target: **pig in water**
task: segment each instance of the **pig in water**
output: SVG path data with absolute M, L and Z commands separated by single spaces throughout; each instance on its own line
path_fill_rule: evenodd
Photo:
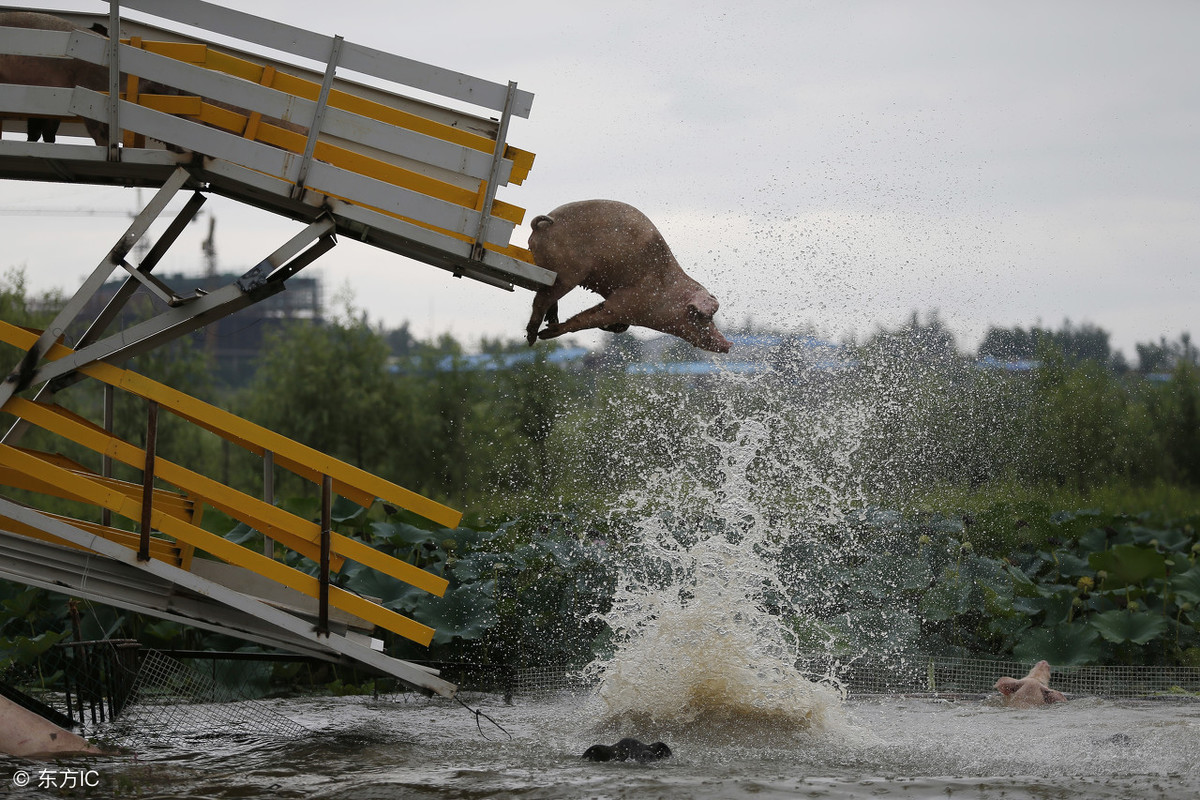
M 589 200 L 566 204 L 533 219 L 529 245 L 536 265 L 558 274 L 553 286 L 537 291 L 527 331 L 528 343 L 594 327 L 618 333 L 635 324 L 679 337 L 697 347 L 714 352 L 729 352 L 731 345 L 712 322 L 719 305 L 717 299 L 682 270 L 661 234 L 647 217 L 628 204 L 607 200 Z M 559 324 L 557 300 L 578 285 L 604 296 L 604 301 Z M 538 331 L 544 318 L 548 327 Z
M 1061 692 L 1049 689 L 1050 665 L 1043 659 L 1033 666 L 1024 679 L 1016 679 L 1006 676 L 999 679 L 994 686 L 1003 694 L 1003 702 L 1010 707 L 1025 708 L 1067 701 L 1066 696 Z

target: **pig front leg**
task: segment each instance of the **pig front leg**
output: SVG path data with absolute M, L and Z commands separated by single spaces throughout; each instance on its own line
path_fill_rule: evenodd
M 554 338 L 577 331 L 594 328 L 600 328 L 606 330 L 620 331 L 628 328 L 628 324 L 623 322 L 605 303 L 605 301 L 579 313 L 562 323 L 549 326 L 538 334 L 538 338 L 545 339 Z
M 550 288 L 539 290 L 535 295 L 530 319 L 526 331 L 528 344 L 532 346 L 539 337 L 539 329 L 544 318 L 551 327 L 558 325 L 558 300 L 567 292 L 556 284 Z

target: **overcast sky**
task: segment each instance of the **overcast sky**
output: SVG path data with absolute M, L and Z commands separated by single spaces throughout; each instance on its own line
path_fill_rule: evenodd
M 526 219 L 569 201 L 601 196 L 631 202 L 656 221 L 684 267 L 722 301 L 718 320 L 727 330 L 745 322 L 785 329 L 811 328 L 834 339 L 900 323 L 914 311 L 938 309 L 963 348 L 973 348 L 988 326 L 1095 322 L 1132 358 L 1134 343 L 1200 329 L 1200 46 L 1200 4 L 1193 0 L 1130 2 L 1096 0 L 720 2 L 448 2 L 245 0 L 240 9 L 494 81 L 514 80 L 535 96 L 531 118 L 514 122 L 509 141 L 538 155 L 529 181 L 501 190 L 500 198 L 527 209 Z M 345 293 L 374 320 L 393 327 L 407 321 L 420 337 L 448 331 L 462 339 L 521 336 L 532 295 L 521 289 L 511 294 L 345 240 L 313 267 L 324 279 L 330 300 Z M 0 268 L 24 265 L 32 288 L 76 287 L 128 224 L 119 217 L 19 216 L 14 208 L 136 210 L 136 190 L 4 182 L 0 191 L 5 246 Z M 212 199 L 221 269 L 242 272 L 289 238 L 297 225 Z M 194 226 L 159 270 L 201 272 L 203 226 Z M 106 3 L 65 0 L 49 6 L 104 11 Z M 571 313 L 598 300 L 581 291 L 563 303 Z M 523 244 L 529 227 L 521 226 L 513 240 Z

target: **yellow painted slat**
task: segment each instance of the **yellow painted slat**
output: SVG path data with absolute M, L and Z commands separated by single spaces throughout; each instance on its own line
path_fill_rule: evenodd
M 314 472 L 358 488 L 370 495 L 407 509 L 448 527 L 457 527 L 463 514 L 411 491 L 131 371 L 96 362 L 80 369 L 81 373 L 159 404 L 177 415 L 219 433 L 223 431 L 276 454 L 276 461 L 303 463 Z M 285 511 L 160 458 L 155 469 L 162 480 L 195 495 L 211 505 L 311 558 L 312 546 L 319 542 L 320 528 Z M 3 409 L 21 416 L 21 410 L 65 431 L 62 435 L 139 469 L 144 462 L 144 451 L 117 438 L 87 420 L 57 407 L 53 409 L 13 396 Z M 391 576 L 441 597 L 448 585 L 445 579 L 375 550 L 337 533 L 331 539 L 332 563 L 340 570 L 343 556 L 355 559 Z M 0 321 L 0 338 L 25 350 L 35 344 L 39 334 Z M 71 352 L 69 348 L 55 344 L 46 357 L 58 359 Z
M 140 500 L 142 489 L 142 483 L 133 483 L 103 476 L 81 464 L 59 453 L 48 453 L 17 447 L 22 451 L 67 470 L 84 474 L 97 481 L 115 486 L 121 491 Z M 182 519 L 191 519 L 196 513 L 194 500 L 180 493 L 155 487 L 153 493 L 155 506 Z
M 223 410 L 133 372 L 98 363 L 80 369 L 85 374 L 147 399 L 152 399 L 182 418 L 197 422 L 205 422 L 209 430 L 227 432 L 264 450 L 270 450 L 279 457 L 307 465 L 316 475 L 328 475 L 335 480 L 356 486 L 376 497 L 411 511 L 446 527 L 456 527 L 461 521 L 461 513 L 393 483 L 313 449 Z
M 479 193 L 345 148 L 318 141 L 314 149 L 314 158 L 324 163 L 460 206 L 477 210 Z M 197 111 L 166 111 L 191 116 L 208 125 L 243 136 L 249 130 L 250 116 L 203 102 Z M 260 120 L 253 132 L 251 139 L 298 154 L 305 152 L 306 138 L 303 134 Z M 497 200 L 492 205 L 491 216 L 519 225 L 523 221 L 525 209 Z M 311 185 L 314 191 L 325 192 L 319 185 Z
M 144 50 L 178 60 L 196 64 L 204 64 L 207 58 L 208 45 L 200 43 L 188 43 L 142 40 L 137 46 Z M 131 40 L 121 40 L 126 44 L 132 44 Z
M 319 98 L 320 84 L 291 74 L 276 71 L 274 77 L 263 77 L 267 67 L 199 45 L 182 46 L 163 42 L 142 42 L 142 48 L 150 52 L 204 66 L 209 69 L 250 81 L 315 102 Z M 377 120 L 485 153 L 491 154 L 496 146 L 493 138 L 473 133 L 340 90 L 332 89 L 328 98 L 328 105 L 359 115 Z M 532 168 L 535 157 L 533 153 L 506 144 L 504 156 L 513 162 L 509 183 L 521 185 Z
M 136 534 L 118 529 L 58 515 L 40 512 L 49 517 L 98 536 L 136 551 L 140 546 L 140 537 Z M 94 552 L 89 549 L 68 540 L 61 539 L 25 523 L 0 515 L 0 529 L 33 539 L 88 552 Z M 181 566 L 180 547 L 174 543 L 152 535 L 150 542 L 150 554 L 152 558 L 177 566 Z
M 78 501 L 81 499 L 61 487 L 41 481 L 35 476 L 6 468 L 0 464 L 0 484 L 59 498 Z M 184 520 L 192 518 L 192 502 L 174 492 L 155 488 L 154 493 L 154 506 L 173 516 Z M 104 477 L 87 470 L 71 470 L 71 472 L 86 476 L 128 496 L 140 500 L 142 489 L 141 485 Z M 44 458 L 45 454 L 25 450 L 23 451 L 61 467 L 61 463 Z
M 269 450 L 297 465 L 305 464 L 318 479 L 322 475 L 329 475 L 335 482 L 357 487 L 374 498 L 379 498 L 449 528 L 456 527 L 461 521 L 462 513 L 377 476 L 329 456 L 209 404 L 133 372 L 101 363 L 95 363 L 81 368 L 80 372 L 115 387 L 124 389 L 145 399 L 154 400 L 177 415 L 233 442 L 239 443 L 261 455 L 263 451 Z M 36 342 L 41 332 L 10 324 L 0 319 L 0 339 L 27 352 Z M 72 354 L 72 349 L 55 343 L 46 355 L 50 361 Z
M 313 560 L 319 560 L 319 526 L 191 471 L 160 458 L 155 463 L 155 474 L 164 482 L 192 491 L 211 505 Z M 34 424 L 140 470 L 145 461 L 145 454 L 143 450 L 112 435 L 87 420 L 59 407 L 48 406 L 13 396 L 4 409 Z M 339 571 L 345 560 L 335 556 L 331 560 L 331 568 Z M 125 496 L 123 492 L 113 489 L 113 494 Z M 133 518 L 140 518 L 140 511 Z
M 270 536 L 284 545 L 315 561 L 320 559 L 319 545 L 320 528 L 317 524 L 303 520 L 288 512 L 239 492 L 163 459 L 156 459 L 156 475 L 164 481 L 196 493 L 212 506 Z M 144 462 L 144 451 L 117 438 L 64 409 L 45 406 L 20 398 L 12 398 L 5 409 L 39 426 L 135 467 Z M 331 537 L 331 570 L 340 571 L 347 557 L 440 597 L 447 588 L 447 580 L 335 532 Z M 118 488 L 112 491 L 136 502 L 140 510 L 140 496 L 129 496 Z
M 263 576 L 315 598 L 319 592 L 319 581 L 315 578 L 187 523 L 155 511 L 150 519 L 154 527 L 179 541 L 187 542 L 229 563 L 249 569 Z M 56 482 L 73 482 L 78 492 L 91 502 L 127 517 L 141 514 L 140 504 L 83 477 L 76 476 L 5 445 L 0 445 L 0 460 L 18 468 L 48 471 Z M 424 645 L 429 645 L 434 630 L 372 602 L 330 585 L 329 590 L 330 605 L 341 609 Z

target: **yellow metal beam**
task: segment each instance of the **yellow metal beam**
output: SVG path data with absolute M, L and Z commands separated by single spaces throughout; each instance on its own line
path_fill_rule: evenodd
M 39 513 L 136 551 L 140 545 L 140 537 L 135 533 L 90 522 L 44 512 Z M 92 552 L 86 548 L 73 542 L 59 538 L 34 527 L 13 519 L 0 515 L 0 529 L 30 538 L 76 549 Z M 152 535 L 150 539 L 150 554 L 152 558 L 183 568 L 181 548 L 178 544 Z
M 272 68 L 216 51 L 204 45 L 144 41 L 139 45 L 146 51 L 194 64 L 256 83 L 315 102 L 320 94 L 321 84 L 286 73 L 275 71 L 274 77 L 265 73 Z M 330 93 L 327 104 L 334 107 L 485 153 L 491 154 L 495 146 L 494 139 L 476 134 L 334 88 Z M 509 182 L 519 186 L 529 174 L 535 158 L 533 153 L 506 145 L 504 157 L 514 163 Z
M 276 464 L 288 467 L 319 485 L 321 475 L 329 475 L 334 481 L 334 490 L 344 497 L 354 487 L 360 496 L 380 499 L 408 510 L 445 527 L 454 528 L 461 522 L 462 513 L 337 459 L 136 373 L 101 363 L 94 363 L 81 368 L 80 372 L 100 381 L 156 402 L 161 406 L 227 440 L 259 455 L 268 450 L 276 454 Z M 0 339 L 27 352 L 36 342 L 41 333 L 0 321 Z M 45 357 L 54 361 L 73 352 L 70 348 L 54 344 Z
M 286 511 L 244 494 L 159 457 L 155 463 L 156 476 L 165 482 L 192 492 L 214 507 L 315 561 L 320 559 L 319 541 L 320 531 L 318 524 L 302 520 Z M 141 468 L 145 462 L 145 451 L 111 434 L 82 417 L 60 407 L 36 403 L 19 397 L 12 397 L 3 409 L 40 427 L 135 468 Z M 45 479 L 45 475 L 58 474 L 54 469 L 30 470 L 31 475 Z M 331 559 L 331 568 L 339 572 L 345 560 L 335 554 Z M 127 497 L 118 489 L 113 487 L 112 492 Z M 140 511 L 132 519 L 140 519 Z M 140 495 L 137 501 L 140 509 Z
M 319 589 L 318 579 L 208 532 L 155 510 L 151 516 L 152 525 L 165 534 L 210 553 L 223 561 L 243 567 L 314 598 L 318 597 Z M 82 476 L 77 476 L 9 446 L 0 445 L 0 460 L 20 469 L 45 472 L 56 482 L 73 485 L 78 493 L 92 503 L 130 518 L 138 518 L 141 514 L 141 504 Z M 433 629 L 347 591 L 329 586 L 329 604 L 427 646 L 432 641 Z
M 109 477 L 104 477 L 69 458 L 60 454 L 45 453 L 24 448 L 17 448 L 40 459 L 73 472 L 85 475 L 96 481 L 112 486 L 129 496 L 141 500 L 142 484 L 119 480 Z M 153 491 L 155 506 L 163 511 L 181 519 L 194 521 L 196 503 L 192 499 L 181 493 L 155 487 Z M 20 476 L 10 475 L 16 480 L 20 480 Z
M 202 419 L 210 431 L 231 431 L 237 439 L 255 442 L 258 447 L 275 452 L 277 465 L 281 459 L 305 463 L 313 471 L 358 488 L 427 517 L 434 513 L 457 526 L 462 514 L 384 480 L 135 373 L 99 362 L 80 368 L 84 374 L 147 399 L 187 419 Z M 320 526 L 164 459 L 156 459 L 155 472 L 161 480 L 187 492 L 313 560 L 319 560 Z M 86 419 L 60 407 L 36 403 L 14 395 L 2 410 L 138 469 L 145 463 L 145 451 L 116 437 Z M 331 537 L 331 569 L 340 570 L 346 557 L 441 597 L 448 585 L 446 580 L 335 532 Z M 0 321 L 0 338 L 14 344 L 32 346 L 38 335 Z M 37 478 L 65 486 L 69 484 L 47 478 L 41 472 L 62 469 L 35 458 L 31 459 L 43 468 L 26 471 Z M 71 350 L 56 344 L 47 357 L 60 358 Z M 125 494 L 110 486 L 113 494 Z

